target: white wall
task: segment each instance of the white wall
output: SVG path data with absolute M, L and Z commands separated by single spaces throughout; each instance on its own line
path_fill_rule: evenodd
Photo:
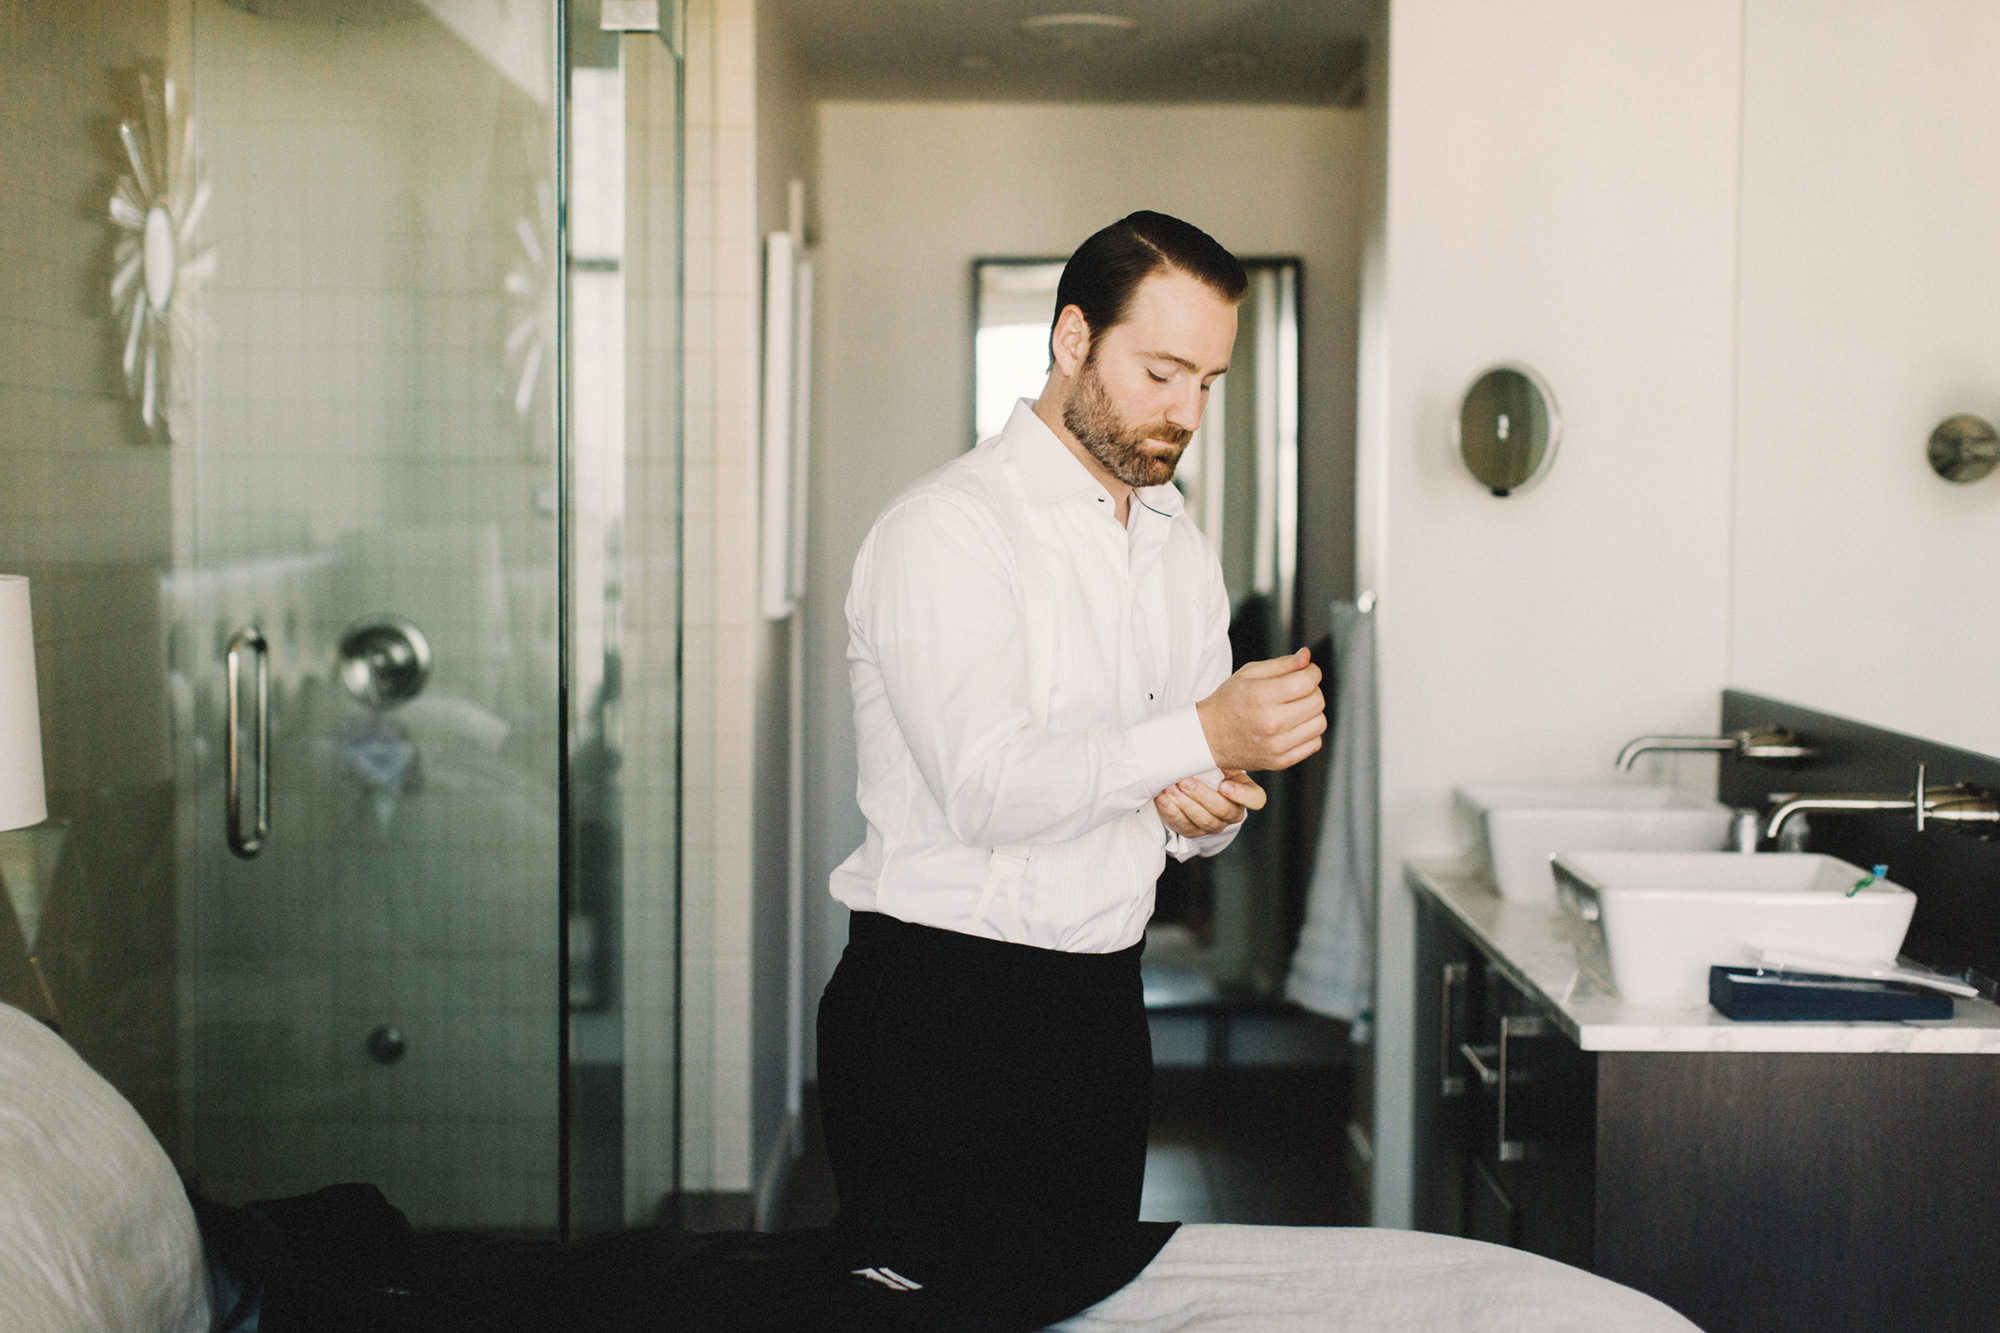
M 2000 694 L 1987 687 L 2000 644 L 2000 479 L 1953 486 L 1927 468 L 1923 444 L 1938 421 L 1960 411 L 2000 419 L 2000 101 L 1988 65 L 2000 42 L 2000 9 L 1986 0 L 1924 0 L 1924 4 L 1751 0 L 1745 31 L 1742 287 L 1730 679 L 1741 687 L 1987 754 L 2000 754 Z
M 1740 15 L 1737 0 L 1688 0 L 1634 7 L 1581 0 L 1396 0 L 1390 5 L 1384 210 L 1370 256 L 1382 276 L 1362 321 L 1367 333 L 1358 584 L 1378 591 L 1382 831 L 1374 1213 L 1377 1223 L 1406 1226 L 1410 1212 L 1411 908 L 1399 867 L 1406 856 L 1457 850 L 1447 811 L 1453 784 L 1485 777 L 1606 778 L 1621 742 L 1646 731 L 1713 729 L 1726 676 Z M 1534 489 L 1498 500 L 1470 479 L 1449 444 L 1462 389 L 1497 360 L 1526 361 L 1547 376 L 1561 407 L 1565 431 L 1553 471 Z M 1692 787 L 1712 780 L 1712 768 L 1686 764 L 1671 771 Z
M 808 1001 L 813 1005 L 845 941 L 845 915 L 826 893 L 827 875 L 861 841 L 841 607 L 854 554 L 881 504 L 909 481 L 952 458 L 969 443 L 972 260 L 984 256 L 1066 255 L 1091 232 L 1136 208 L 1155 208 L 1193 220 L 1241 255 L 1296 255 L 1303 260 L 1302 494 L 1314 498 L 1302 524 L 1325 544 L 1326 586 L 1308 590 L 1309 634 L 1325 627 L 1324 600 L 1347 593 L 1355 310 L 1362 184 L 1362 118 L 1356 111 L 1321 108 L 828 103 L 820 107 L 820 281 L 808 638 Z
M 751 1069 L 750 1146 L 759 1224 L 766 1223 L 787 1163 L 801 1140 L 789 1118 L 797 1111 L 789 1078 L 789 1025 L 796 979 L 791 975 L 790 940 L 794 905 L 790 895 L 792 800 L 792 663 L 801 643 L 802 619 L 797 615 L 760 624 L 755 665 L 753 825 L 755 829 L 751 937 Z M 759 0 L 756 9 L 756 227 L 759 238 L 788 228 L 788 183 L 795 180 L 810 186 L 816 158 L 816 117 L 800 71 L 796 46 L 773 0 Z
M 785 1089 L 787 738 L 790 625 L 762 620 L 757 596 L 761 234 L 785 226 L 786 181 L 812 174 L 814 126 L 794 50 L 771 5 L 754 0 L 701 0 L 689 6 L 686 105 L 686 418 L 684 487 L 682 964 L 682 1184 L 687 1191 L 767 1196 L 781 1158 Z
M 113 360 L 123 330 L 104 297 L 108 248 L 96 204 L 112 182 L 100 129 L 113 110 L 136 111 L 133 82 L 105 77 L 147 61 L 185 78 L 186 21 L 167 0 L 146 0 L 96 12 L 10 0 L 0 4 L 0 81 L 10 92 L 0 100 L 0 291 L 0 569 L 31 578 L 44 772 L 52 819 L 81 821 L 98 794 L 147 790 L 171 774 L 166 672 L 152 668 L 163 640 L 157 573 L 175 560 L 181 453 L 146 445 Z M 178 889 L 166 847 L 171 828 L 107 822 L 73 934 L 99 946 L 87 986 L 63 995 L 65 1038 L 135 1106 L 175 1160 L 183 1160 L 176 1048 L 183 1018 L 175 978 Z M 47 1011 L 8 909 L 1 909 L 0 998 L 39 1016 Z M 130 876 L 96 878 L 99 865 L 136 868 Z M 6 834 L 16 848 L 34 833 Z
M 624 799 L 620 974 L 624 1204 L 627 1221 L 649 1220 L 676 1183 L 680 1150 L 675 1127 L 683 1068 L 673 1059 L 683 952 L 680 904 L 674 891 L 681 868 L 682 791 L 673 757 L 682 725 L 680 681 L 681 613 L 686 551 L 675 513 L 681 507 L 682 449 L 688 414 L 681 385 L 671 373 L 626 374 L 626 418 L 622 738 L 628 760 L 619 777 Z M 627 216 L 624 286 L 628 367 L 666 367 L 682 355 L 679 152 L 682 141 L 677 68 L 662 44 L 646 38 L 623 37 L 627 99 L 625 192 Z M 690 1059 L 694 1101 L 708 1093 L 708 1075 Z
M 685 93 L 685 228 L 682 681 L 682 1185 L 691 1192 L 744 1192 L 751 1187 L 752 974 L 756 679 L 763 630 L 756 599 L 757 306 L 755 14 L 753 0 L 693 0 L 687 11 L 689 49 Z M 666 763 L 663 755 L 634 758 L 637 763 Z

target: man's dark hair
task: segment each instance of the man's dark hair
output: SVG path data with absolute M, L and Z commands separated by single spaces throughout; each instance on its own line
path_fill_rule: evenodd
M 1094 340 L 1126 317 L 1134 291 L 1145 278 L 1162 270 L 1176 270 L 1194 278 L 1231 303 L 1242 300 L 1248 281 L 1241 262 L 1209 235 L 1186 221 L 1153 211 L 1137 211 L 1095 233 L 1080 245 L 1065 265 L 1056 293 L 1055 316 L 1071 305 L 1079 307 Z M 1050 353 L 1053 361 L 1053 320 Z

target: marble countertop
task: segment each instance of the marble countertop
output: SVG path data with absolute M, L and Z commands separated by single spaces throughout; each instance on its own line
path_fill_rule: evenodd
M 1585 923 L 1560 908 L 1502 898 L 1483 873 L 1455 860 L 1412 860 L 1404 866 L 1410 889 L 1438 903 L 1514 984 L 1545 1003 L 1556 1023 L 1583 1049 L 1601 1051 L 1698 1051 L 2000 1054 L 2000 1007 L 1984 1000 L 1956 999 L 1953 1019 L 1921 1022 L 1734 1022 L 1706 1005 L 1696 1009 L 1647 1007 L 1622 1000 L 1609 980 L 1610 970 L 1601 934 L 1594 924 Z

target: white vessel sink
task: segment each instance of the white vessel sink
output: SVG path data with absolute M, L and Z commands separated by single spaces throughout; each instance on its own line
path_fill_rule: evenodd
M 1455 793 L 1462 808 L 1474 823 L 1491 875 L 1503 898 L 1554 904 L 1556 891 L 1549 863 L 1554 854 L 1571 851 L 1721 851 L 1727 844 L 1732 812 L 1722 804 L 1684 799 L 1667 786 L 1620 783 L 1527 783 L 1493 782 L 1460 786 Z
M 1801 853 L 1654 853 L 1580 852 L 1557 855 L 1553 866 L 1565 906 L 1601 924 L 1615 984 L 1623 998 L 1642 1004 L 1693 1008 L 1707 1003 L 1709 967 L 1752 962 L 1748 949 L 1785 951 L 1831 959 L 1888 963 L 1897 957 L 1912 916 L 1916 897 L 1907 889 L 1834 857 Z

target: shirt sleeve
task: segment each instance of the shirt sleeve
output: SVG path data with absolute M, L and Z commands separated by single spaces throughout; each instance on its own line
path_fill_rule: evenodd
M 1229 677 L 1233 667 L 1229 636 L 1230 604 L 1218 561 L 1212 557 L 1205 563 L 1210 575 L 1204 596 L 1203 638 L 1192 679 L 1192 700 L 1205 699 Z M 1233 842 L 1249 816 L 1215 833 L 1191 839 L 1167 830 L 1166 852 L 1179 862 L 1198 856 L 1215 856 Z M 1209 769 L 1194 775 L 1215 786 L 1223 777 L 1211 758 Z M 1187 712 L 1194 713 L 1193 703 L 1187 704 Z
M 970 503 L 934 494 L 907 498 L 878 521 L 859 554 L 848 606 L 853 652 L 872 657 L 898 729 L 954 837 L 970 845 L 1042 844 L 1072 840 L 1114 819 L 1149 809 L 1153 793 L 1214 765 L 1192 703 L 1127 726 L 1105 723 L 1077 732 L 1052 732 L 1035 724 L 1028 695 L 1028 637 L 1007 544 L 994 520 Z

